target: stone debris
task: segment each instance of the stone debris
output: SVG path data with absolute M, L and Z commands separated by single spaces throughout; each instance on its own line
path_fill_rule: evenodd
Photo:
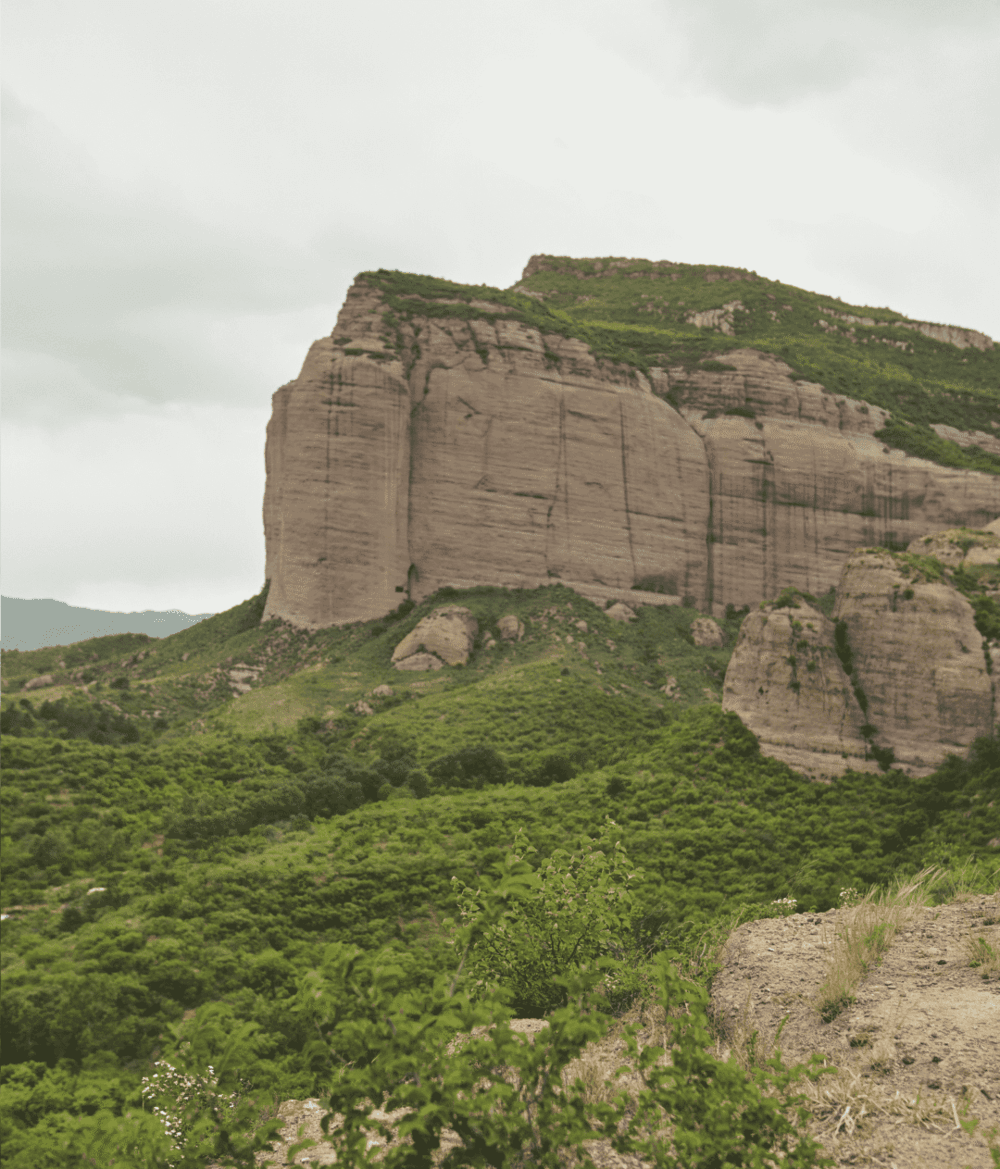
M 394 669 L 406 671 L 415 671 L 438 670 L 443 668 L 445 663 L 433 654 L 427 653 L 416 653 L 394 664 Z
M 242 663 L 237 663 L 227 671 L 230 685 L 234 692 L 238 694 L 249 692 L 252 688 L 254 683 L 258 682 L 263 671 L 262 667 L 255 667 Z
M 635 620 L 636 616 L 635 611 L 628 606 L 621 602 L 617 602 L 605 611 L 607 616 L 619 622 L 629 622 Z

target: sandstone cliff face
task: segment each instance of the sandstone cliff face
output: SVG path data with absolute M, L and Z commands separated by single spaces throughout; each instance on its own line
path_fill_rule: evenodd
M 857 680 L 868 699 L 867 720 L 878 729 L 877 743 L 894 749 L 896 760 L 918 770 L 934 769 L 948 753 L 963 754 L 976 737 L 993 734 L 995 719 L 995 687 L 971 604 L 950 583 L 930 579 L 904 558 L 882 550 L 862 549 L 847 560 L 838 588 L 834 618 L 845 623 Z
M 868 745 L 860 730 L 867 722 L 835 648 L 835 624 L 799 596 L 780 606 L 772 604 L 752 612 L 744 621 L 726 673 L 723 694 L 723 709 L 734 711 L 760 741 L 762 753 L 781 759 L 800 770 L 816 770 L 823 774 L 841 774 L 848 766 L 856 770 L 872 770 L 878 765 L 870 759 Z
M 1000 480 L 888 452 L 872 435 L 884 422 L 883 412 L 793 378 L 781 360 L 746 349 L 725 355 L 733 372 L 639 371 L 595 358 L 582 342 L 505 320 L 503 305 L 471 303 L 484 317 L 470 320 L 468 308 L 387 325 L 380 291 L 360 277 L 349 293 L 332 336 L 315 342 L 297 379 L 277 391 L 268 428 L 264 512 L 269 590 L 266 615 L 311 628 L 381 616 L 407 595 L 418 601 L 443 585 L 532 587 L 558 580 L 598 602 L 677 603 L 687 595 L 707 613 L 756 602 L 789 584 L 819 594 L 835 583 L 845 557 L 858 545 L 891 541 L 898 547 L 935 528 L 980 527 L 1000 513 Z M 757 417 L 717 415 L 733 407 Z M 653 578 L 659 592 L 633 590 Z
M 838 585 L 832 622 L 788 590 L 780 606 L 768 605 L 746 618 L 725 677 L 723 709 L 733 710 L 760 739 L 762 751 L 803 770 L 835 775 L 848 767 L 873 770 L 878 755 L 891 749 L 895 765 L 913 774 L 927 774 L 950 753 L 963 755 L 975 738 L 994 734 L 997 717 L 996 669 L 1000 656 L 977 629 L 973 607 L 941 569 L 942 564 L 965 569 L 995 566 L 1000 555 L 1000 535 L 962 530 L 929 535 L 910 546 L 918 553 L 897 554 L 881 549 L 859 549 L 846 561 Z

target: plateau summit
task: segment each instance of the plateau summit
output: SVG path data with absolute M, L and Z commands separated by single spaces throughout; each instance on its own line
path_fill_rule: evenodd
M 734 269 L 623 259 L 587 260 L 534 256 L 513 289 L 501 290 L 382 270 L 357 276 L 331 335 L 313 343 L 298 378 L 276 391 L 267 434 L 264 515 L 268 592 L 265 616 L 312 629 L 382 617 L 407 597 L 418 602 L 444 586 L 565 584 L 594 602 L 692 603 L 709 615 L 767 600 L 788 586 L 817 597 L 835 587 L 847 558 L 860 546 L 900 552 L 930 531 L 984 528 L 1000 514 L 1000 444 L 994 398 L 1000 354 L 991 339 L 976 331 L 909 320 L 890 310 L 858 307 Z

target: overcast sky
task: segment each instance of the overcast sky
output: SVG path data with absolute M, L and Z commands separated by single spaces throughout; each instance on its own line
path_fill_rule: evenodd
M 509 287 L 531 254 L 617 255 L 741 266 L 806 288 L 1000 336 L 1000 4 L 992 0 L 199 0 L 4 0 L 4 270 L 3 593 L 108 609 L 223 610 L 257 591 L 263 582 L 263 447 L 272 391 L 297 374 L 310 341 L 330 331 L 354 273 L 381 266 Z

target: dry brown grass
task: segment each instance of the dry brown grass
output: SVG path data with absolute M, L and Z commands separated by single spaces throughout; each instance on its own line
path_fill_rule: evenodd
M 827 974 L 817 991 L 815 1005 L 825 1022 L 830 1022 L 853 1000 L 856 989 L 866 974 L 877 965 L 892 943 L 899 930 L 930 902 L 932 886 L 941 873 L 939 869 L 930 866 L 909 879 L 897 882 L 887 890 L 872 889 L 855 903 L 846 905 L 839 910 Z

